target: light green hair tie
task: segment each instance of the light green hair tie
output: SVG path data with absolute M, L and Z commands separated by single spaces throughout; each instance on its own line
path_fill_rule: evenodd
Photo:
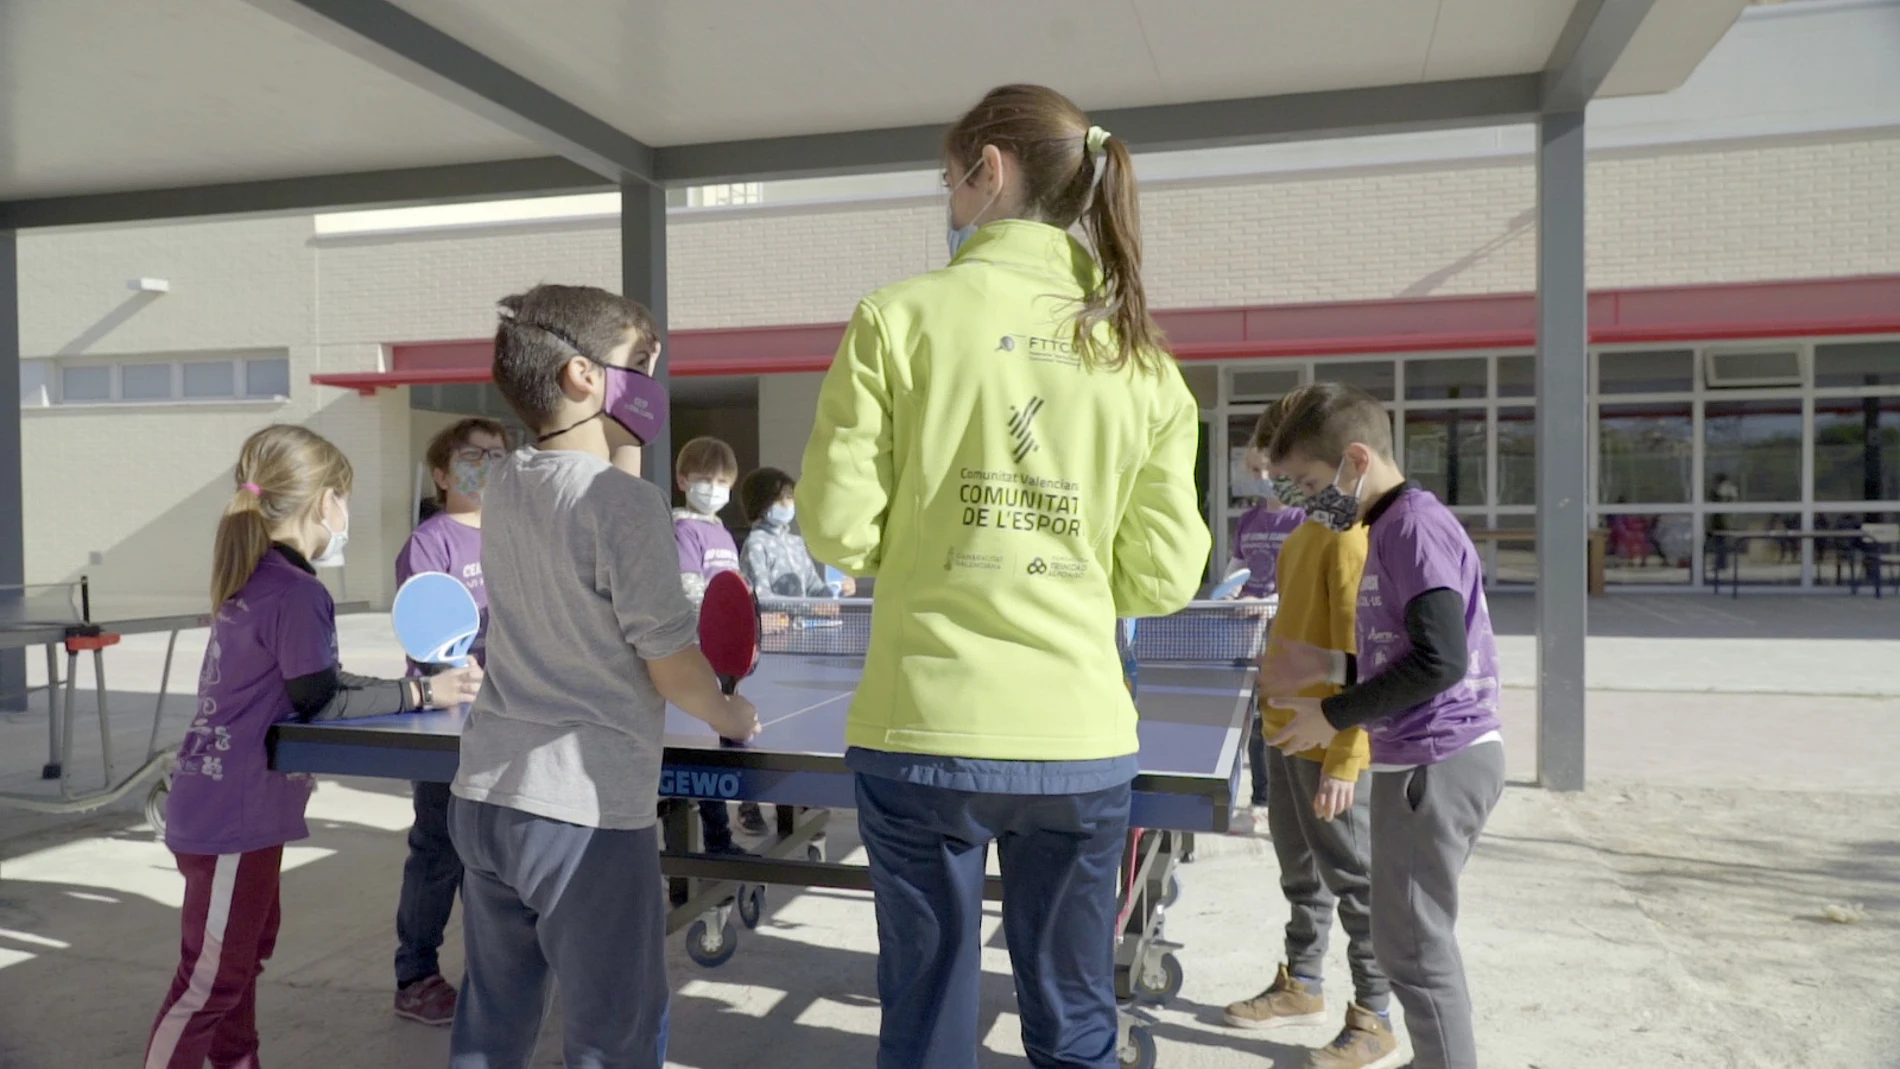
M 1099 157 L 1104 150 L 1107 142 L 1112 135 L 1106 130 L 1099 126 L 1091 126 L 1088 130 L 1086 136 L 1086 150 L 1092 157 Z

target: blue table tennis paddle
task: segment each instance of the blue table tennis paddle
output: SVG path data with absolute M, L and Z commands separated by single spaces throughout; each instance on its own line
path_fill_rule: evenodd
M 1234 598 L 1252 577 L 1250 569 L 1243 567 L 1229 574 L 1210 592 L 1208 600 L 1220 601 Z
M 841 596 L 844 583 L 848 577 L 842 571 L 834 567 L 827 565 L 824 569 L 824 578 L 832 597 L 836 598 Z
M 414 575 L 400 587 L 393 603 L 391 617 L 398 640 L 409 658 L 419 664 L 465 667 L 469 651 L 480 631 L 480 611 L 473 597 L 461 581 L 444 572 L 422 572 Z

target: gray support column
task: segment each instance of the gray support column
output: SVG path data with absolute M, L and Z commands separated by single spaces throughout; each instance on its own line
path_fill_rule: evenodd
M 24 583 L 23 449 L 21 431 L 20 346 L 16 233 L 0 228 L 0 587 Z M 26 708 L 25 650 L 0 650 L 0 710 L 17 711 Z
M 652 372 L 663 385 L 668 385 L 671 354 L 664 349 L 667 333 L 666 239 L 666 190 L 655 185 L 635 182 L 621 186 L 622 293 L 649 306 L 660 326 L 662 357 Z M 667 492 L 670 500 L 673 490 L 670 422 L 643 450 L 643 469 L 646 477 Z
M 1588 306 L 1585 266 L 1585 118 L 1582 110 L 1542 115 L 1537 126 L 1537 485 L 1538 781 L 1549 789 L 1568 791 L 1584 788 L 1586 723 L 1585 659 L 1588 607 L 1587 567 L 1588 481 Z

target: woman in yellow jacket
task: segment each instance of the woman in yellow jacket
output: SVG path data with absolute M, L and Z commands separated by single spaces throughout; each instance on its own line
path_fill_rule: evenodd
M 824 385 L 796 496 L 813 556 L 878 584 L 867 664 L 850 713 L 847 760 L 856 773 L 861 833 L 869 854 L 880 936 L 881 1069 L 970 1069 L 978 1051 L 979 928 L 986 853 L 995 841 L 1006 891 L 1005 927 L 1031 1065 L 1109 1069 L 1118 1063 L 1113 964 L 1118 869 L 1137 764 L 1136 710 L 1123 681 L 1115 643 L 1116 618 L 1168 614 L 1186 605 L 1204 575 L 1211 541 L 1194 491 L 1199 410 L 1149 316 L 1141 280 L 1136 181 L 1127 148 L 1052 89 L 1014 85 L 993 90 L 946 135 L 950 265 L 885 288 L 861 302 Z M 1067 233 L 1079 221 L 1092 250 Z

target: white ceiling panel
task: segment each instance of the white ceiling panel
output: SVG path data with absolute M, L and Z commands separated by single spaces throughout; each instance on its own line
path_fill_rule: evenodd
M 0 4 L 0 200 L 544 155 L 533 143 L 388 75 L 238 0 L 16 0 Z
M 1490 76 L 1540 69 L 1546 64 L 1570 16 L 1571 5 L 1564 3 L 1499 3 L 1495 0 L 1439 0 L 1430 54 L 1419 77 L 1427 81 Z
M 1666 92 L 1681 86 L 1748 5 L 1749 0 L 1658 0 L 1597 94 L 1606 97 Z

